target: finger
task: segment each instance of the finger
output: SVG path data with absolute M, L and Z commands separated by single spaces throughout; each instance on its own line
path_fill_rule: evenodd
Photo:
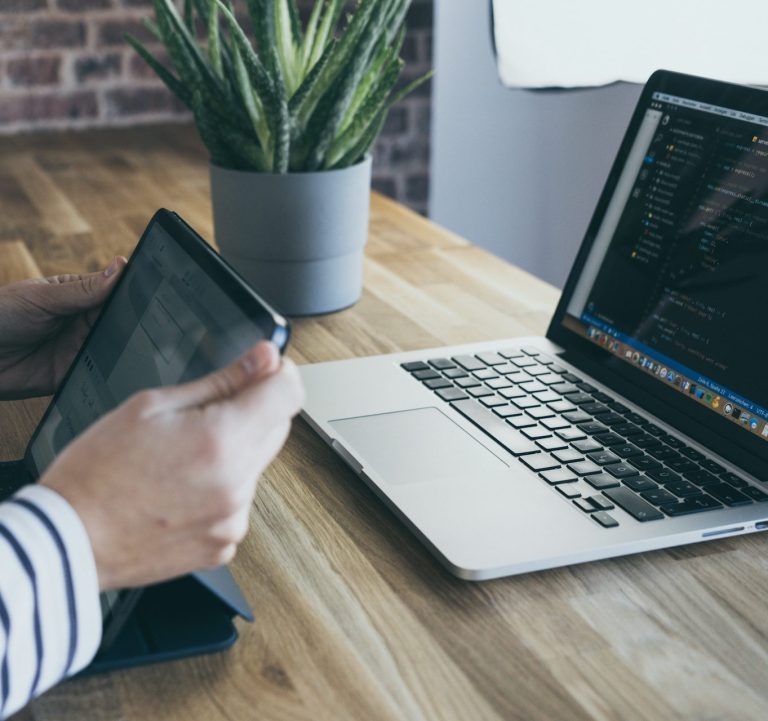
M 229 398 L 250 385 L 258 382 L 276 370 L 279 364 L 279 353 L 273 342 L 261 341 L 228 366 L 192 382 L 160 389 L 157 393 L 160 400 L 158 410 L 179 410 L 202 406 Z
M 221 422 L 239 437 L 254 438 L 263 436 L 277 424 L 291 418 L 299 412 L 304 401 L 304 390 L 296 366 L 288 359 L 284 359 L 280 370 L 261 382 L 244 387 L 240 392 L 220 402 L 216 408 Z
M 54 313 L 61 315 L 68 315 L 84 312 L 100 306 L 106 298 L 127 261 L 121 256 L 116 256 L 105 270 L 83 275 L 67 274 L 53 276 L 46 278 L 46 284 L 38 286 L 39 292 L 45 294 L 44 302 L 47 309 Z

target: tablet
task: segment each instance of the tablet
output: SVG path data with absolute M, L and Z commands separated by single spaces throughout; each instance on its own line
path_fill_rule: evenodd
M 229 364 L 259 340 L 269 339 L 283 352 L 289 337 L 289 326 L 215 251 L 176 214 L 161 208 L 152 219 L 34 433 L 25 453 L 24 466 L 31 481 L 40 477 L 62 449 L 99 418 L 141 389 L 191 381 Z M 141 591 L 133 590 L 102 593 L 103 649 L 113 640 L 136 602 Z

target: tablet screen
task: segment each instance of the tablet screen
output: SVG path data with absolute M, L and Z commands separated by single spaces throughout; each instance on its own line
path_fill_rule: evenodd
M 227 364 L 264 336 L 264 332 L 206 273 L 160 224 L 155 221 L 131 262 L 76 362 L 54 399 L 29 448 L 28 456 L 33 462 L 39 477 L 63 448 L 101 416 L 141 389 L 189 381 Z

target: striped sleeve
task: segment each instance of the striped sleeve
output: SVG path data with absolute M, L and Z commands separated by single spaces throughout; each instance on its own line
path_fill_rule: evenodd
M 5 718 L 65 677 L 75 673 L 87 665 L 95 654 L 101 639 L 101 615 L 96 567 L 87 532 L 75 511 L 58 493 L 44 486 L 32 485 L 26 487 L 0 505 L 0 719 Z

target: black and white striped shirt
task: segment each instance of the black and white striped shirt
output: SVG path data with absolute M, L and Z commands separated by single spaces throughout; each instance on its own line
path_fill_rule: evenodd
M 102 626 L 97 575 L 92 549 L 86 530 L 73 508 L 55 491 L 37 484 L 24 488 L 7 501 L 0 503 L 0 719 L 7 717 L 62 679 L 82 669 L 91 661 L 100 643 Z

